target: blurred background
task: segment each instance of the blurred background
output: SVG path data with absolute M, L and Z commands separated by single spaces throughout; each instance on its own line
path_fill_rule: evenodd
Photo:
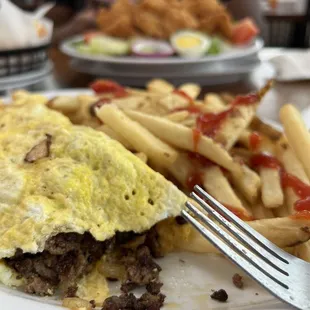
M 254 19 L 261 30 L 261 36 L 264 40 L 266 46 L 277 47 L 294 47 L 305 48 L 309 46 L 310 42 L 309 37 L 310 31 L 308 26 L 310 19 L 310 0 L 224 0 L 230 12 L 234 18 L 239 19 L 249 16 Z M 76 14 L 74 13 L 93 7 L 103 6 L 107 7 L 113 3 L 113 0 L 71 0 L 66 0 L 62 1 L 56 1 L 58 8 L 53 10 L 48 16 L 54 19 L 56 27 L 66 22 Z M 38 7 L 42 5 L 45 1 L 41 0 L 13 0 L 14 3 L 23 9 L 29 11 L 33 11 Z

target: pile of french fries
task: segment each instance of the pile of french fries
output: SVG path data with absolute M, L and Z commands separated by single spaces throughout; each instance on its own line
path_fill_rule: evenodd
M 279 169 L 261 167 L 254 171 L 250 164 L 253 154 L 267 153 L 278 159 L 286 171 L 310 186 L 310 162 L 307 157 L 310 152 L 310 136 L 298 111 L 291 104 L 281 107 L 280 116 L 285 133 L 280 132 L 266 124 L 256 117 L 256 110 L 259 104 L 259 100 L 253 104 L 236 106 L 233 113 L 229 114 L 213 137 L 201 135 L 197 144 L 193 138 L 193 131 L 196 127 L 197 113 L 192 113 L 188 107 L 195 107 L 202 113 L 219 113 L 229 109 L 234 98 L 230 93 L 208 93 L 200 100 L 200 85 L 188 83 L 176 89 L 168 82 L 159 79 L 148 82 L 145 90 L 126 88 L 127 96 L 118 99 L 109 93 L 89 95 L 63 96 L 48 99 L 38 94 L 31 94 L 24 91 L 16 91 L 12 97 L 13 104 L 24 104 L 31 101 L 37 101 L 68 116 L 74 124 L 90 126 L 118 141 L 126 148 L 137 155 L 141 160 L 169 179 L 175 181 L 177 186 L 187 193 L 191 190 L 188 186 L 188 177 L 198 169 L 202 179 L 202 186 L 214 197 L 229 208 L 274 243 L 301 258 L 310 261 L 310 235 L 309 231 L 310 217 L 294 217 L 295 212 L 294 205 L 299 198 L 292 189 L 282 187 Z M 175 242 L 176 247 L 196 252 L 215 252 L 214 248 L 193 230 L 187 236 L 186 242 Z M 197 154 L 212 161 L 213 165 L 199 166 L 189 157 L 189 152 Z M 251 144 L 252 135 L 258 135 L 259 143 L 255 149 Z M 270 85 L 258 92 L 260 100 Z M 168 232 L 164 230 L 159 234 L 164 242 Z

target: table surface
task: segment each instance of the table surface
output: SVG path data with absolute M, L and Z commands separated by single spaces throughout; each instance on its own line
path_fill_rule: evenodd
M 298 109 L 303 110 L 309 106 L 310 90 L 310 81 L 301 81 L 303 82 L 285 83 L 275 83 L 274 87 L 265 97 L 263 103 L 260 108 L 260 111 L 263 115 L 268 109 L 268 114 L 272 120 L 278 121 L 278 112 L 281 106 L 287 103 L 293 103 Z M 94 78 L 93 76 L 76 72 L 70 68 L 69 62 L 69 58 L 58 50 L 54 48 L 50 50 L 50 57 L 54 63 L 54 73 L 42 84 L 37 85 L 34 90 L 50 90 L 60 88 L 82 88 L 87 87 Z M 263 62 L 261 66 L 245 79 L 236 83 L 212 86 L 203 86 L 203 93 L 209 92 L 226 91 L 236 94 L 239 93 L 245 93 L 256 90 L 264 85 L 266 81 L 274 76 L 274 71 L 266 61 L 272 57 L 289 51 L 288 49 L 274 48 L 265 48 L 260 52 L 260 57 Z

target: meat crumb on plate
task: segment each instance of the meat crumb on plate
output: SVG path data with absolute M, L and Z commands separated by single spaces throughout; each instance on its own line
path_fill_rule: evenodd
M 223 289 L 220 289 L 220 290 L 213 292 L 210 297 L 213 299 L 218 300 L 220 302 L 226 302 L 228 300 L 228 296 L 227 292 Z
M 242 289 L 244 286 L 243 277 L 241 276 L 237 273 L 232 277 L 232 281 L 234 285 L 238 288 Z

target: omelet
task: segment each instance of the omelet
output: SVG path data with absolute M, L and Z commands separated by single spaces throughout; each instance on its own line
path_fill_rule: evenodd
M 143 233 L 164 219 L 177 216 L 180 212 L 187 198 L 184 194 L 162 176 L 151 169 L 132 153 L 128 151 L 119 143 L 100 132 L 88 127 L 72 125 L 68 118 L 58 112 L 51 110 L 43 104 L 28 103 L 19 105 L 1 106 L 0 117 L 0 258 L 7 261 L 19 253 L 35 256 L 44 251 L 47 241 L 60 234 L 76 233 L 80 235 L 87 233 L 98 242 L 109 240 L 117 233 L 126 232 Z

